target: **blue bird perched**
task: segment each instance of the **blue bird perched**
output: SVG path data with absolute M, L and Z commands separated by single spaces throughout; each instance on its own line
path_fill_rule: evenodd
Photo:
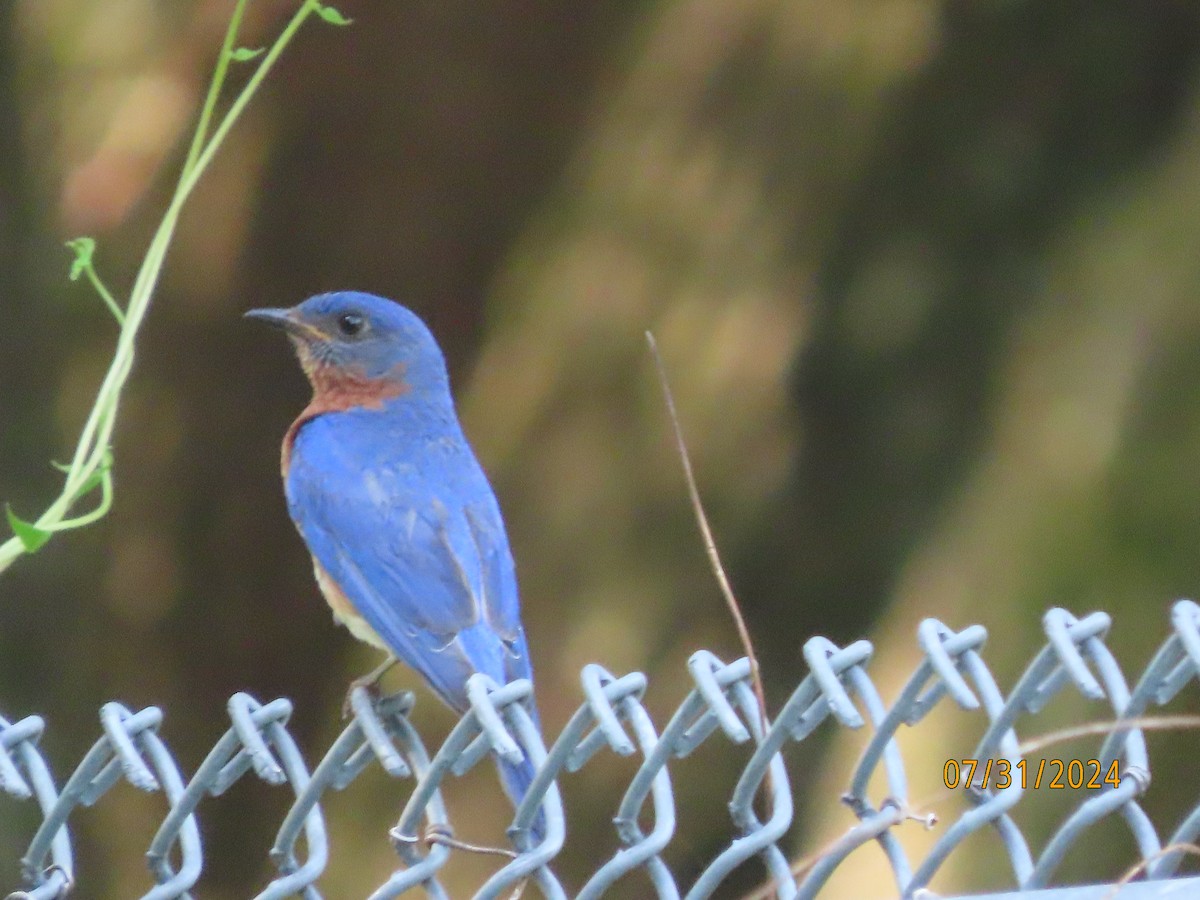
M 501 684 L 533 675 L 521 620 L 515 569 L 499 507 L 489 482 L 462 432 L 454 407 L 444 358 L 432 334 L 416 315 L 397 303 L 364 292 L 339 292 L 317 295 L 290 309 L 255 309 L 245 315 L 284 329 L 313 388 L 313 399 L 285 433 L 281 465 L 289 513 L 312 555 L 316 579 L 335 616 L 357 638 L 388 653 L 384 665 L 356 683 L 373 684 L 397 658 L 416 670 L 447 705 L 460 715 L 468 709 L 466 679 L 479 671 Z M 524 796 L 534 771 L 527 758 L 522 764 L 499 763 L 503 784 L 516 803 Z M 545 823 L 540 815 L 535 830 L 540 839 Z

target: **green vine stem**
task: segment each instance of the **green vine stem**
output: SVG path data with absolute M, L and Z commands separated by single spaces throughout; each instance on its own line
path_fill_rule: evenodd
M 111 506 L 113 493 L 111 441 L 121 394 L 132 369 L 136 337 L 146 314 L 184 203 L 189 197 L 227 135 L 305 20 L 314 13 L 331 25 L 346 25 L 351 22 L 337 10 L 316 0 L 305 0 L 266 52 L 234 46 L 248 0 L 237 0 L 214 70 L 213 75 L 175 191 L 142 261 L 124 310 L 103 283 L 93 267 L 94 240 L 82 237 L 67 243 L 76 255 L 70 274 L 73 280 L 84 274 L 121 326 L 114 354 L 79 437 L 69 465 L 62 467 L 66 479 L 59 495 L 34 521 L 23 520 L 8 507 L 7 518 L 14 535 L 0 545 L 0 573 L 6 570 L 16 559 L 39 548 L 56 532 L 87 525 L 103 517 Z M 242 63 L 259 59 L 256 69 L 209 136 L 218 100 L 231 63 Z M 99 504 L 83 514 L 69 516 L 76 504 L 99 487 Z

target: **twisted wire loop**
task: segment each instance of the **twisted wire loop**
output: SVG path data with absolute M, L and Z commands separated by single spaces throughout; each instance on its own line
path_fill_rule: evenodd
M 899 897 L 920 897 L 949 857 L 972 833 L 994 829 L 1012 872 L 1017 896 L 1047 886 L 1067 854 L 1100 822 L 1118 815 L 1134 841 L 1142 886 L 1178 889 L 1176 896 L 1200 896 L 1200 878 L 1178 876 L 1188 846 L 1200 838 L 1200 802 L 1164 841 L 1139 801 L 1152 784 L 1144 721 L 1200 677 L 1200 605 L 1183 599 L 1172 606 L 1170 633 L 1132 688 L 1105 642 L 1112 619 L 1100 611 L 1079 618 L 1055 608 L 1042 619 L 1046 641 L 1006 697 L 982 659 L 988 632 L 978 624 L 957 631 L 932 618 L 916 630 L 921 661 L 889 706 L 867 673 L 874 647 L 864 639 L 843 647 L 816 636 L 802 648 L 808 672 L 771 722 L 758 709 L 747 658 L 726 663 L 702 649 L 687 662 L 693 686 L 660 733 L 642 703 L 648 680 L 639 672 L 617 676 L 592 663 L 580 672 L 583 701 L 548 749 L 530 710 L 531 684 L 523 680 L 501 686 L 478 674 L 468 681 L 469 709 L 431 757 L 408 718 L 415 700 L 408 692 L 378 699 L 359 687 L 348 698 L 353 716 L 311 773 L 287 728 L 293 705 L 285 698 L 263 703 L 241 692 L 228 702 L 229 726 L 189 780 L 158 733 L 164 716 L 155 706 L 135 712 L 113 702 L 100 708 L 101 734 L 59 790 L 39 746 L 45 722 L 36 714 L 13 722 L 0 716 L 0 791 L 17 801 L 34 801 L 42 818 L 21 860 L 22 885 L 7 900 L 61 900 L 77 881 L 68 822 L 76 808 L 96 803 L 120 781 L 164 796 L 167 809 L 146 853 L 150 882 L 142 900 L 187 899 L 204 872 L 198 809 L 248 774 L 295 794 L 268 854 L 277 874 L 257 895 L 258 900 L 321 899 L 317 884 L 331 853 L 320 804 L 376 764 L 387 778 L 409 780 L 407 801 L 389 834 L 400 864 L 369 900 L 399 897 L 412 889 L 446 900 L 438 875 L 457 845 L 441 794 L 442 783 L 491 757 L 512 764 L 528 759 L 537 771 L 506 832 L 512 856 L 475 893 L 480 900 L 508 897 L 532 883 L 550 900 L 569 896 L 550 866 L 568 838 L 559 783 L 604 751 L 641 760 L 612 818 L 619 849 L 596 866 L 575 897 L 594 900 L 619 883 L 660 900 L 700 900 L 716 893 L 734 871 L 755 858 L 780 900 L 817 897 L 844 861 L 863 845 L 876 842 L 890 865 Z M 897 732 L 918 724 L 943 701 L 986 720 L 972 754 L 982 770 L 989 760 L 1014 766 L 1026 759 L 1016 729 L 1063 692 L 1080 696 L 1108 726 L 1096 729 L 1098 765 L 1121 774 L 1065 811 L 1041 853 L 1035 855 L 1012 815 L 1029 789 L 1015 778 L 1006 787 L 978 776 L 964 791 L 971 807 L 950 822 L 921 859 L 910 859 L 896 828 L 914 817 L 934 828 L 935 818 L 912 808 Z M 782 752 L 788 743 L 804 741 L 825 724 L 870 732 L 842 799 L 857 821 L 809 862 L 793 865 L 779 845 L 794 821 L 793 794 Z M 735 837 L 684 887 L 662 859 L 678 825 L 670 769 L 711 738 L 751 747 L 727 804 Z M 1079 898 L 1109 896 L 1114 885 L 1099 885 Z M 886 784 L 886 796 L 871 797 L 871 783 Z M 764 818 L 753 805 L 762 794 Z

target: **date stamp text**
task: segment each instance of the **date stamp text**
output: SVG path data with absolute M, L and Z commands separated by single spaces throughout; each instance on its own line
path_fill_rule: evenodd
M 991 759 L 947 759 L 943 769 L 943 781 L 946 789 L 969 788 L 1003 790 L 1013 787 L 1040 789 L 1085 789 L 1098 790 L 1107 787 L 1116 788 L 1120 786 L 1119 760 L 1113 760 L 1106 764 L 1097 759 L 1061 759 L 1019 760 L 1015 762 L 1001 758 Z

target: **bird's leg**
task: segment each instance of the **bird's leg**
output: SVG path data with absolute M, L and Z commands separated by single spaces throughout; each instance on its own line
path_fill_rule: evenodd
M 397 661 L 396 657 L 389 654 L 384 662 L 367 674 L 353 680 L 350 684 L 343 702 L 342 711 L 343 720 L 349 718 L 352 714 L 351 696 L 356 689 L 365 688 L 371 696 L 373 701 L 379 698 L 379 690 L 378 683 L 382 677 Z

